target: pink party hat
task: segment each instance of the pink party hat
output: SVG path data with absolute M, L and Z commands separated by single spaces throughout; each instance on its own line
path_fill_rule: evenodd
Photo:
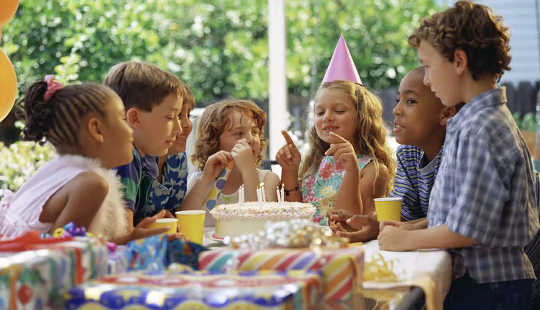
M 342 34 L 339 39 L 328 67 L 324 77 L 322 83 L 329 82 L 336 80 L 342 80 L 354 82 L 359 84 L 363 84 L 356 69 L 356 67 L 351 56 L 344 38 Z

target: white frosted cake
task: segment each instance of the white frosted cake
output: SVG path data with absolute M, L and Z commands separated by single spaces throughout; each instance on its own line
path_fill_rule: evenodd
M 311 203 L 288 202 L 245 202 L 247 203 L 226 204 L 217 206 L 209 213 L 216 219 L 215 234 L 217 237 L 234 236 L 258 232 L 264 228 L 267 222 L 276 221 L 283 221 L 295 219 L 311 219 L 315 211 L 315 207 Z

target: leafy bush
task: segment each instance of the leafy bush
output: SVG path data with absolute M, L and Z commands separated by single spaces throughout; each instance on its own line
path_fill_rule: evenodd
M 34 142 L 20 141 L 6 147 L 4 144 L 0 143 L 0 158 L 3 158 L 0 162 L 0 188 L 14 191 L 18 190 L 27 179 L 34 174 L 36 170 L 52 159 L 55 154 L 53 147 L 47 144 L 42 146 Z
M 266 100 L 268 96 L 268 0 L 227 0 L 211 1 L 189 0 L 149 0 L 143 1 L 121 0 L 21 0 L 16 17 L 4 27 L 0 47 L 12 58 L 19 80 L 21 93 L 31 82 L 43 78 L 44 74 L 56 73 L 64 82 L 83 81 L 102 81 L 111 66 L 119 62 L 132 59 L 148 61 L 170 70 L 192 87 L 200 107 L 220 98 L 236 97 Z M 423 17 L 433 13 L 436 8 L 433 0 L 374 0 L 368 1 L 348 0 L 324 1 L 287 0 L 286 4 L 287 46 L 287 74 L 289 93 L 300 96 L 311 96 L 320 83 L 340 34 L 345 36 L 363 82 L 372 89 L 397 87 L 402 76 L 417 64 L 415 51 L 407 45 L 407 37 Z
M 518 113 L 516 112 L 512 114 L 518 128 L 527 131 L 534 132 L 536 131 L 537 121 L 534 113 L 526 113 L 526 114 L 522 116 Z

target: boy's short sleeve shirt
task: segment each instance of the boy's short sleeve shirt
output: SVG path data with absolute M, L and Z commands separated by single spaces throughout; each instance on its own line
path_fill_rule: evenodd
M 163 174 L 161 180 L 158 180 L 159 169 L 158 164 L 158 158 L 147 156 L 143 159 L 143 180 L 141 184 L 141 193 L 144 197 L 141 198 L 141 202 L 145 202 L 139 207 L 144 209 L 140 211 L 142 217 L 152 216 L 164 209 L 168 210 L 173 214 L 182 202 L 186 193 L 188 171 L 187 170 L 187 156 L 185 152 L 169 155 L 166 159 L 163 168 Z
M 141 180 L 142 168 L 142 163 L 140 154 L 135 147 L 132 153 L 133 153 L 133 158 L 132 162 L 126 165 L 121 166 L 114 168 L 121 181 L 123 185 L 124 198 L 127 208 L 135 212 L 136 210 L 136 202 Z
M 390 195 L 392 197 L 402 197 L 402 203 L 401 216 L 403 220 L 409 221 L 424 218 L 426 217 L 429 204 L 429 198 L 440 164 L 442 149 L 433 160 L 428 162 L 422 149 L 416 146 L 408 145 L 400 145 L 397 150 L 397 159 L 398 165 L 394 181 L 394 187 Z
M 452 250 L 454 261 L 454 274 L 458 277 L 467 272 L 480 283 L 495 282 L 534 278 L 534 272 L 529 260 L 522 249 L 534 235 L 539 227 L 535 198 L 534 174 L 530 157 L 523 139 L 506 104 L 504 88 L 498 88 L 486 92 L 476 97 L 463 107 L 448 123 L 441 165 L 431 194 L 428 212 L 428 226 L 433 227 L 446 224 L 451 231 L 476 240 L 479 244 L 469 247 Z

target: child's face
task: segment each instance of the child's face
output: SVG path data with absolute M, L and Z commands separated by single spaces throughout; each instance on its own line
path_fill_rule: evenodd
M 127 164 L 132 161 L 133 139 L 133 131 L 126 122 L 124 106 L 120 98 L 116 96 L 105 108 L 105 115 L 104 126 L 105 132 L 103 133 L 104 139 L 104 153 L 101 159 L 105 167 L 111 168 Z
M 458 77 L 453 63 L 451 62 L 438 51 L 435 47 L 425 40 L 422 40 L 418 48 L 418 56 L 425 69 L 424 84 L 430 87 L 434 94 L 441 99 L 442 103 L 446 106 L 451 106 L 464 101 L 459 97 L 460 87 L 458 81 Z
M 186 146 L 187 140 L 192 130 L 192 122 L 189 117 L 189 115 L 193 107 L 191 104 L 183 104 L 182 110 L 178 117 L 180 118 L 181 128 L 183 130 L 176 135 L 176 139 L 172 146 L 169 149 L 168 154 L 174 154 L 180 153 L 186 151 Z
M 220 150 L 230 152 L 240 139 L 246 139 L 252 150 L 254 157 L 257 158 L 260 153 L 260 135 L 262 134 L 254 118 L 250 115 L 237 110 L 233 110 L 228 113 L 228 120 L 224 130 L 220 136 Z
M 156 156 L 163 156 L 167 154 L 168 150 L 174 143 L 178 134 L 181 134 L 182 130 L 179 115 L 182 110 L 182 99 L 177 97 L 174 93 L 164 99 L 161 103 L 153 108 L 151 112 L 139 111 L 139 122 L 134 128 L 134 132 L 135 144 L 139 150 L 145 155 Z
M 314 109 L 315 127 L 318 137 L 329 144 L 341 142 L 334 137 L 329 133 L 333 132 L 346 139 L 354 145 L 356 141 L 355 137 L 358 119 L 356 107 L 350 97 L 342 91 L 333 89 L 324 89 L 319 92 Z
M 439 136 L 433 133 L 443 130 L 441 115 L 444 107 L 427 86 L 423 85 L 423 76 L 422 71 L 415 70 L 407 74 L 401 82 L 398 95 L 398 101 L 393 111 L 395 118 L 393 131 L 398 143 L 423 147 L 430 142 L 430 138 L 438 138 Z

